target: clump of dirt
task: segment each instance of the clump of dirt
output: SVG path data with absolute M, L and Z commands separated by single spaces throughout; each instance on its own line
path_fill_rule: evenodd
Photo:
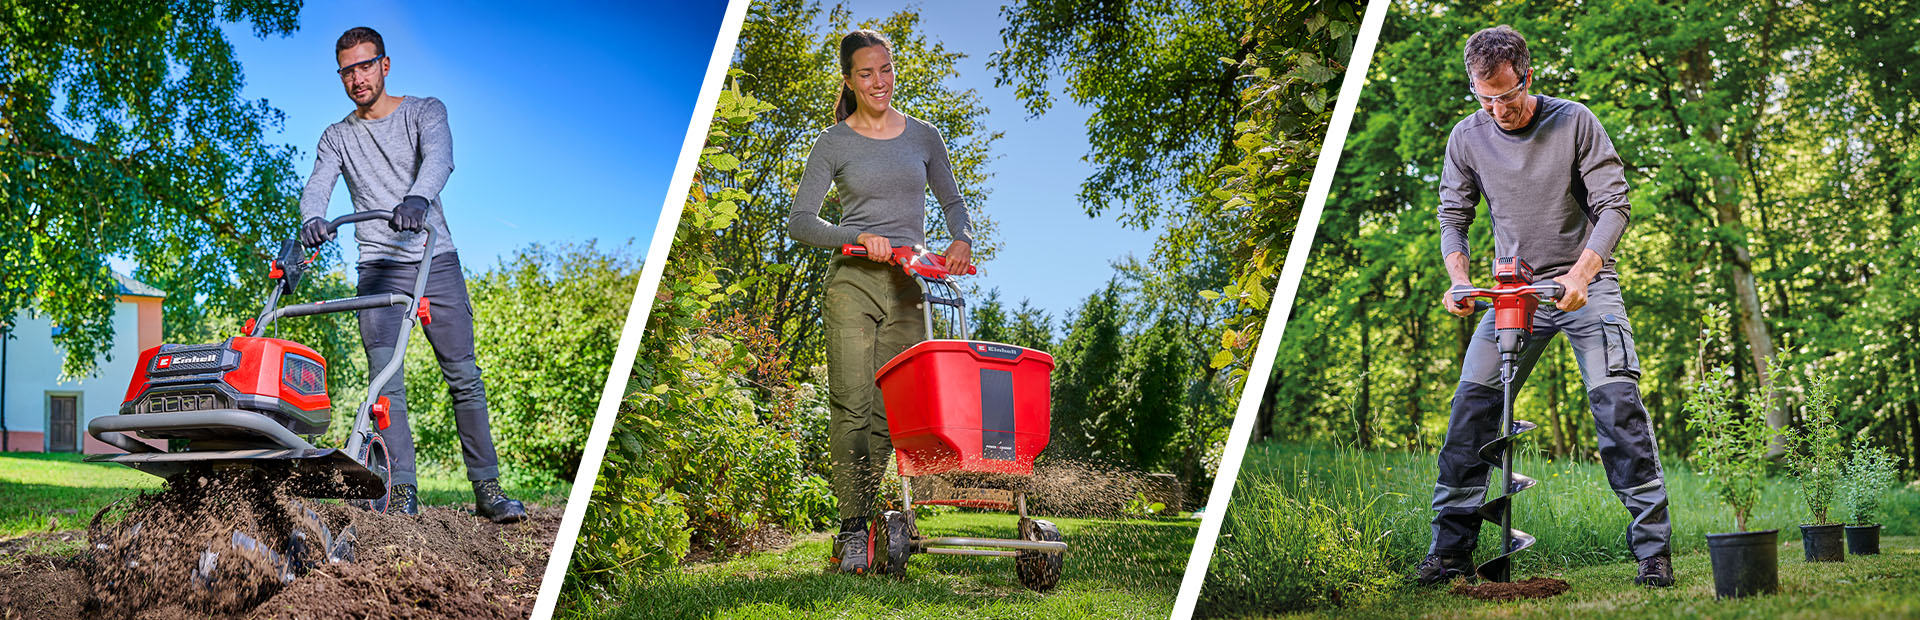
M 73 555 L 0 555 L 0 609 L 32 617 L 181 618 L 255 618 L 286 617 L 523 618 L 529 613 L 558 528 L 560 507 L 529 507 L 529 520 L 500 526 L 453 508 L 424 507 L 418 517 L 378 514 L 334 502 L 297 499 L 268 481 L 244 477 L 171 480 L 163 491 L 132 498 L 103 512 L 89 531 L 86 548 Z M 354 560 L 330 564 L 310 546 L 288 545 L 289 538 L 313 538 L 316 519 L 334 536 L 354 533 Z M 235 549 L 235 531 L 270 553 Z M 71 532 L 40 535 L 56 548 Z M 205 561 L 208 550 L 218 554 L 213 562 Z
M 1455 584 L 1450 591 L 1454 595 L 1493 601 L 1509 601 L 1527 598 L 1547 598 L 1566 593 L 1570 588 L 1566 581 L 1557 579 L 1536 577 L 1516 582 L 1505 583 L 1489 582 L 1472 585 L 1461 582 Z

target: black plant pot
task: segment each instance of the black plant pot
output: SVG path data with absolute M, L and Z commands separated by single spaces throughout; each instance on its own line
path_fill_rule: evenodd
M 1773 593 L 1778 590 L 1778 530 L 1773 530 L 1707 535 L 1717 598 L 1728 598 Z
M 1845 560 L 1846 552 L 1843 535 L 1843 525 L 1839 524 L 1829 525 L 1800 525 L 1806 562 L 1841 562 Z
M 1880 553 L 1879 545 L 1881 524 L 1854 526 L 1850 525 L 1845 527 L 1845 534 L 1848 550 L 1855 555 L 1876 555 Z

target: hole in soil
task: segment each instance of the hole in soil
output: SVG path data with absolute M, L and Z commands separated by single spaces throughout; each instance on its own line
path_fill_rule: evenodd
M 1508 601 L 1526 598 L 1547 598 L 1566 593 L 1570 588 L 1567 582 L 1557 579 L 1535 577 L 1518 582 L 1504 583 L 1487 582 L 1470 586 L 1464 582 L 1456 583 L 1449 592 L 1455 595 L 1493 601 Z

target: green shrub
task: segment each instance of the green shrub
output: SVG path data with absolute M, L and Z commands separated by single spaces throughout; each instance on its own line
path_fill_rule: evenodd
M 1882 496 L 1893 486 L 1895 479 L 1895 460 L 1886 450 L 1863 439 L 1856 439 L 1846 469 L 1842 485 L 1850 523 L 1856 525 L 1873 525 L 1879 515 Z
M 1767 454 L 1774 432 L 1767 424 L 1764 413 L 1775 403 L 1771 385 L 1765 385 L 1744 399 L 1746 407 L 1744 415 L 1733 406 L 1732 392 L 1727 384 L 1732 374 L 1731 369 L 1724 366 L 1691 384 L 1689 397 L 1684 406 L 1689 417 L 1688 427 L 1701 433 L 1693 456 L 1712 482 L 1717 497 L 1734 510 L 1736 532 L 1747 531 L 1749 516 L 1758 500 L 1766 478 Z M 1770 364 L 1773 369 L 1772 376 L 1778 376 L 1778 365 Z
M 1801 492 L 1816 525 L 1830 524 L 1828 513 L 1840 478 L 1842 454 L 1844 449 L 1840 432 L 1834 417 L 1836 400 L 1830 378 L 1824 375 L 1813 377 L 1808 393 L 1803 417 L 1805 425 L 1790 437 L 1789 461 L 1801 485 Z
M 502 464 L 502 477 L 522 485 L 551 486 L 574 478 L 620 336 L 641 264 L 622 246 L 608 252 L 591 242 L 556 246 L 531 245 L 484 271 L 468 273 L 468 286 L 473 305 L 476 351 L 486 384 L 493 438 Z M 420 461 L 459 471 L 462 466 L 459 438 L 447 389 L 433 351 L 422 332 L 416 329 L 407 352 L 406 373 L 409 413 Z

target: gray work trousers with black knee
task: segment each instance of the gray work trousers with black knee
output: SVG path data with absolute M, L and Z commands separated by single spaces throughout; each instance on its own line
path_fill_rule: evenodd
M 446 252 L 433 257 L 425 292 L 432 321 L 422 326 L 447 384 L 468 478 L 475 481 L 498 477 L 498 462 L 491 434 L 485 386 L 476 359 L 473 329 L 473 312 L 457 252 Z M 391 484 L 417 484 L 414 441 L 408 421 L 403 367 L 380 393 L 389 399 L 390 426 L 379 432 L 391 456 Z M 357 312 L 361 339 L 369 360 L 369 376 L 376 374 L 393 358 L 399 330 L 404 327 L 404 307 L 387 307 Z M 394 294 L 412 295 L 418 263 L 375 260 L 359 264 L 357 295 Z
M 1535 312 L 1533 333 L 1526 340 L 1512 384 L 1516 393 L 1555 334 L 1565 333 L 1576 355 L 1595 424 L 1600 456 L 1610 484 L 1632 518 L 1625 533 L 1634 555 L 1641 559 L 1668 553 L 1671 534 L 1667 492 L 1649 417 L 1637 389 L 1640 367 L 1618 281 L 1604 278 L 1589 285 L 1587 305 L 1567 313 L 1545 303 Z M 1466 557 L 1474 550 L 1482 520 L 1476 511 L 1488 498 L 1488 480 L 1493 467 L 1479 458 L 1479 447 L 1500 437 L 1503 397 L 1493 312 L 1486 312 L 1478 325 L 1463 361 L 1461 378 L 1453 402 L 1446 439 L 1438 458 L 1439 472 L 1432 507 L 1438 513 L 1433 521 L 1430 553 Z

